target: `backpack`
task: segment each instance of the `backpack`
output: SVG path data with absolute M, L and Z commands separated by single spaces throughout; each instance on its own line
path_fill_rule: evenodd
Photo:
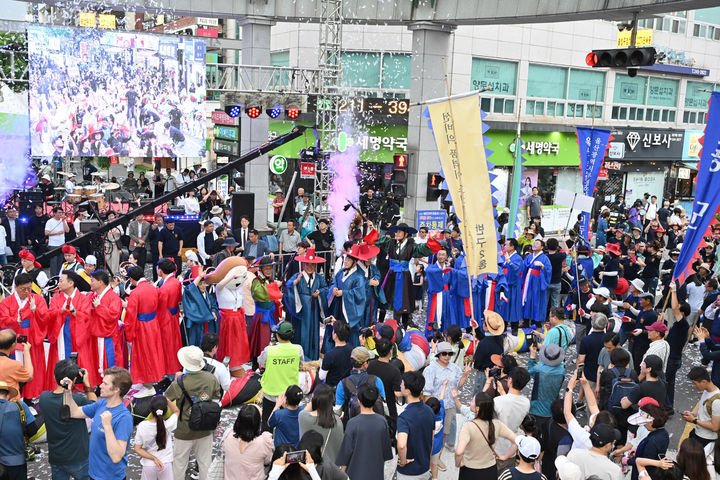
M 369 384 L 374 385 L 377 377 L 368 373 L 365 378 L 360 378 L 357 384 L 352 380 L 350 376 L 342 380 L 346 400 L 343 409 L 343 420 L 346 424 L 349 419 L 361 414 L 361 405 L 357 396 L 359 388 L 364 385 Z M 386 416 L 385 406 L 382 396 L 379 396 L 373 408 L 376 413 Z
M 607 407 L 612 412 L 618 411 L 621 407 L 621 400 L 629 394 L 631 390 L 637 386 L 637 383 L 631 378 L 632 370 L 627 366 L 622 374 L 616 367 L 609 370 L 614 374 L 611 384 L 611 391 Z
M 720 399 L 720 394 L 716 394 L 711 397 L 707 399 L 703 403 L 704 408 L 705 408 L 708 415 L 712 418 L 712 405 L 715 401 Z
M 188 420 L 190 430 L 197 431 L 210 431 L 215 430 L 219 423 L 222 409 L 220 405 L 211 400 L 194 402 L 184 387 L 183 382 L 183 377 L 179 377 L 178 383 L 183 393 L 184 397 L 181 403 L 180 410 L 180 421 L 182 419 L 182 415 L 185 399 L 191 403 L 190 414 Z

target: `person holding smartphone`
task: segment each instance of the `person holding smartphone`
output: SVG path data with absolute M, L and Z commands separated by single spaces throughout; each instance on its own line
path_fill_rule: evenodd
M 54 368 L 55 388 L 51 391 L 46 391 L 41 394 L 39 400 L 47 431 L 48 451 L 48 456 L 53 478 L 69 478 L 84 479 L 88 478 L 89 437 L 86 422 L 80 419 L 71 419 L 69 408 L 64 402 L 64 398 L 67 388 L 60 384 L 64 378 L 74 379 L 77 385 L 77 379 L 81 379 L 85 395 L 72 391 L 74 403 L 81 407 L 97 401 L 97 397 L 91 387 L 87 373 L 70 360 L 66 359 L 58 361 Z

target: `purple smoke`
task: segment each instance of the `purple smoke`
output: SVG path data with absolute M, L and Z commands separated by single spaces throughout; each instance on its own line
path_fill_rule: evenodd
M 331 191 L 328 197 L 328 202 L 332 219 L 332 229 L 335 239 L 336 250 L 339 254 L 348 236 L 349 228 L 356 214 L 354 208 L 343 209 L 350 201 L 357 206 L 360 195 L 360 186 L 358 180 L 358 166 L 360 151 L 359 145 L 353 145 L 344 152 L 332 154 L 328 162 L 329 168 L 334 174 L 331 184 Z
M 4 203 L 14 190 L 32 188 L 37 180 L 31 167 L 32 163 L 29 154 L 29 127 L 26 94 L 13 93 L 6 85 L 0 84 L 1 93 L 4 100 L 0 105 L 0 150 L 0 203 Z

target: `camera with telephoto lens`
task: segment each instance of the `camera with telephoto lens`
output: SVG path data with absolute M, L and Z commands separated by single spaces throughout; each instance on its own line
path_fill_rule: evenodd
M 499 380 L 502 372 L 502 371 L 501 367 L 497 367 L 497 366 L 490 369 L 489 374 L 492 377 L 496 380 Z
M 16 343 L 20 344 L 24 344 L 28 342 L 28 337 L 25 335 L 19 334 L 16 339 Z
M 361 328 L 359 332 L 360 336 L 364 337 L 365 338 L 370 338 L 374 336 L 374 331 L 373 327 L 363 327 L 365 328 Z

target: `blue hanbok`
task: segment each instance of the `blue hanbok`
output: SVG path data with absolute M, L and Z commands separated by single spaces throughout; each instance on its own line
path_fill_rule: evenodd
M 425 272 L 428 297 L 428 309 L 426 319 L 426 323 L 428 331 L 437 330 L 445 331 L 448 324 L 456 324 L 457 322 L 454 301 L 451 290 L 451 283 L 454 275 L 453 268 L 447 265 L 443 267 L 436 263 L 428 266 Z
M 293 275 L 286 284 L 285 305 L 289 314 L 289 319 L 294 327 L 294 335 L 293 342 L 302 346 L 306 361 L 318 360 L 320 352 L 320 342 L 319 333 L 320 325 L 325 318 L 325 314 L 328 310 L 327 301 L 328 287 L 323 275 L 314 273 L 310 284 L 310 276 L 304 272 Z M 295 286 L 295 280 L 302 275 L 300 282 Z M 320 292 L 316 298 L 311 295 L 316 292 Z
M 507 287 L 507 291 L 506 295 L 509 301 L 507 306 L 506 315 L 500 314 L 507 323 L 516 324 L 523 319 L 522 296 L 522 290 L 525 271 L 525 265 L 523 259 L 516 251 L 507 259 L 502 266 L 502 271 L 506 281 Z
M 538 323 L 547 321 L 547 308 L 549 297 L 548 292 L 548 288 L 552 274 L 552 267 L 547 255 L 542 252 L 536 255 L 531 253 L 526 257 L 525 262 L 526 271 L 525 276 L 522 294 L 523 314 L 523 318 Z M 540 262 L 542 266 L 537 266 L 535 262 Z
M 367 305 L 367 280 L 360 269 L 355 266 L 348 270 L 344 269 L 337 273 L 328 291 L 328 303 L 329 311 L 337 320 L 344 321 L 350 326 L 351 333 L 349 341 L 353 346 L 359 346 L 359 333 Z M 323 352 L 327 352 L 326 346 L 332 345 L 332 337 L 329 333 L 330 328 L 326 330 Z M 338 297 L 334 296 L 335 289 L 342 290 L 342 296 Z
M 377 266 L 371 263 L 366 267 L 359 262 L 358 265 L 364 274 L 367 281 L 367 291 L 366 295 L 367 301 L 367 307 L 362 319 L 361 328 L 369 327 L 377 322 L 378 309 L 385 308 L 387 303 L 385 293 L 380 284 L 382 283 L 382 277 Z M 374 279 L 379 282 L 377 286 L 370 286 L 369 281 Z
M 186 341 L 187 345 L 191 345 L 200 346 L 203 336 L 207 333 L 218 333 L 219 329 L 219 318 L 220 316 L 217 301 L 215 295 L 211 294 L 207 291 L 204 294 L 192 281 L 184 287 L 182 301 L 185 327 L 187 334 Z

